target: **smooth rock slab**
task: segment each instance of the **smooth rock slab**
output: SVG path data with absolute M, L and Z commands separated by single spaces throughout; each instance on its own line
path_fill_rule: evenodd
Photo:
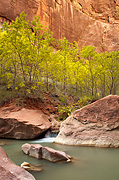
M 28 172 L 22 168 L 14 164 L 8 157 L 6 153 L 3 149 L 4 148 L 0 147 L 0 180 L 35 180 L 35 178 Z
M 64 152 L 62 151 L 58 151 L 48 147 L 44 147 L 39 144 L 29 144 L 27 143 L 22 145 L 22 150 L 24 153 L 29 155 L 30 156 L 40 159 L 44 159 L 48 160 L 52 162 L 65 161 L 70 161 L 71 157 Z
M 23 108 L 19 110 L 13 108 L 13 109 L 9 107 L 4 107 L 0 109 L 0 137 L 5 138 L 23 139 L 33 139 L 39 136 L 51 127 L 51 123 L 49 122 L 48 117 L 39 110 L 31 110 Z
M 109 147 L 119 147 L 119 96 L 114 95 L 110 95 L 97 101 L 80 109 L 76 111 L 62 123 L 60 130 L 60 132 L 56 138 L 54 142 L 62 144 L 73 145 L 88 146 Z

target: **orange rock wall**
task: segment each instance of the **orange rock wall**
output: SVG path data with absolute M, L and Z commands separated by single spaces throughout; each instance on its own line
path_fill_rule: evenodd
M 49 27 L 53 33 L 53 36 L 58 39 L 65 37 L 71 42 L 73 41 L 77 41 L 80 48 L 85 45 L 92 45 L 97 47 L 97 52 L 101 52 L 106 50 L 111 51 L 115 50 L 119 50 L 119 26 L 118 22 L 119 14 L 119 0 L 63 0 L 1 0 L 0 5 L 0 16 L 6 17 L 8 19 L 15 19 L 23 10 L 27 14 L 27 18 L 31 21 L 36 14 L 40 16 L 40 20 L 43 25 L 49 26 Z

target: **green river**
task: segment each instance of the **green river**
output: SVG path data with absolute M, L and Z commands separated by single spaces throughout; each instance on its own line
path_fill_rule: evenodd
M 4 142 L 8 144 L 3 146 L 2 146 L 7 153 L 9 157 L 15 164 L 19 165 L 24 161 L 28 162 L 32 164 L 42 164 L 43 166 L 43 171 L 40 172 L 36 172 L 30 171 L 31 175 L 32 173 L 36 179 L 37 180 L 118 180 L 119 178 L 119 149 L 109 148 L 104 148 L 84 147 L 59 145 L 59 144 L 52 143 L 52 138 L 46 138 L 42 140 L 29 141 L 31 140 L 18 140 L 4 139 L 0 139 L 0 142 Z M 41 145 L 50 147 L 55 149 L 64 151 L 75 159 L 73 161 L 72 163 L 52 163 L 45 160 L 39 160 L 24 154 L 21 150 L 22 143 L 23 144 L 27 142 L 28 143 L 40 143 Z

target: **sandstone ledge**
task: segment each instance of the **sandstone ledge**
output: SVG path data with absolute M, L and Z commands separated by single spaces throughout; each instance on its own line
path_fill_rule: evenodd
M 39 137 L 40 135 L 51 127 L 51 124 L 48 119 L 48 116 L 47 116 L 39 110 L 32 110 L 23 108 L 21 109 L 11 109 L 11 107 L 2 107 L 0 110 L 0 137 L 5 138 L 23 139 L 33 139 Z

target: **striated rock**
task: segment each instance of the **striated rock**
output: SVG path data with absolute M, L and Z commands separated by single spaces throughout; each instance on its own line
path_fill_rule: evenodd
M 4 107 L 0 109 L 0 137 L 5 138 L 25 139 L 33 139 L 39 136 L 44 132 L 49 129 L 51 125 L 48 119 L 48 116 L 44 115 L 40 110 L 31 110 L 23 108 L 22 109 L 14 110 L 16 109 L 11 110 L 10 107 Z
M 97 20 L 101 20 L 101 21 L 109 23 L 110 21 L 111 18 L 113 22 L 114 21 L 116 20 L 116 16 L 115 11 L 118 6 L 118 2 L 117 2 L 113 0 L 104 0 L 106 1 L 100 0 L 77 0 L 77 2 L 81 7 L 82 12 L 83 12 L 89 16 L 92 17 Z M 76 4 L 76 1 L 75 2 Z
M 29 155 L 30 156 L 40 159 L 44 159 L 48 160 L 52 162 L 64 161 L 68 161 L 69 162 L 71 158 L 71 157 L 64 152 L 62 151 L 58 151 L 48 147 L 44 147 L 39 144 L 29 144 L 27 143 L 22 145 L 22 150 L 24 153 Z
M 114 51 L 119 49 L 119 1 L 109 0 L 61 0 L 31 0 L 27 1 L 25 0 L 0 0 L 0 15 L 4 19 L 1 21 L 6 21 L 5 18 L 8 20 L 14 20 L 23 10 L 27 15 L 27 19 L 32 20 L 35 15 L 40 15 L 40 22 L 44 25 L 49 27 L 53 33 L 53 36 L 57 39 L 65 37 L 71 42 L 76 41 L 81 49 L 82 46 L 87 46 L 89 45 L 96 46 L 98 52 L 107 51 Z
M 56 138 L 55 141 L 57 143 L 72 145 L 90 146 L 107 147 L 119 147 L 119 96 L 115 95 L 110 95 L 93 103 L 82 108 L 76 111 L 62 123 L 61 127 L 60 132 Z
M 12 180 L 35 180 L 35 178 L 28 172 L 22 168 L 14 164 L 8 157 L 5 151 L 0 147 L 0 155 L 1 153 L 0 158 L 0 179 L 3 180 L 1 179 L 6 180 L 4 179 L 9 180 L 7 179 Z

